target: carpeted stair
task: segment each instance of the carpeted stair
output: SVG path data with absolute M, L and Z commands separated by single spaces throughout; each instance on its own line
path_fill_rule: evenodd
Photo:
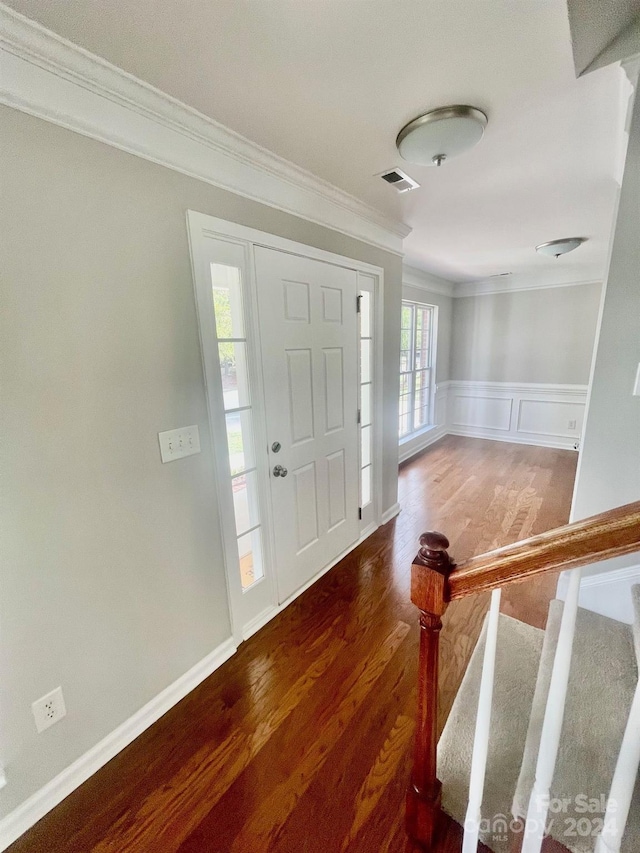
M 596 837 L 570 834 L 580 818 L 587 818 L 595 829 L 601 813 L 575 812 L 575 797 L 580 794 L 590 798 L 607 797 L 638 676 L 636 648 L 640 656 L 640 586 L 633 589 L 637 618 L 633 627 L 579 608 L 560 749 L 550 796 L 571 801 L 564 812 L 550 813 L 551 835 L 573 853 L 592 853 Z M 489 818 L 505 814 L 508 820 L 525 816 L 533 783 L 541 729 L 563 607 L 562 601 L 551 602 L 546 633 L 504 615 L 500 617 L 491 731 L 482 815 Z M 443 784 L 443 809 L 463 825 L 467 806 L 471 754 L 486 632 L 485 624 L 439 744 L 439 776 Z M 621 853 L 637 853 L 640 849 L 640 781 L 636 788 Z M 493 826 L 481 834 L 481 840 L 496 853 L 509 853 L 513 839 L 496 832 Z
M 496 659 L 491 730 L 488 753 L 485 790 L 482 811 L 483 816 L 491 818 L 491 829 L 487 832 L 481 830 L 480 839 L 496 853 L 510 853 L 510 840 L 492 832 L 498 822 L 493 819 L 500 815 L 511 821 L 510 809 L 519 774 L 541 651 L 545 632 L 500 613 Z M 438 776 L 442 784 L 442 808 L 460 824 L 464 824 L 468 800 L 470 769 L 487 625 L 486 620 L 438 745 Z

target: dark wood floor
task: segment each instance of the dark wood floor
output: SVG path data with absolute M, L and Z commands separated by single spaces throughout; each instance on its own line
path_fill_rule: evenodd
M 235 656 L 10 848 L 11 853 L 257 853 L 404 852 L 403 803 L 409 772 L 415 700 L 418 629 L 415 611 L 409 600 L 409 571 L 421 531 L 438 528 L 450 538 L 452 556 L 459 560 L 567 522 L 577 456 L 570 452 L 449 436 L 400 470 L 401 515 L 383 527 L 237 651 Z M 487 609 L 488 595 L 452 603 L 445 616 L 441 650 L 440 724 L 446 719 Z M 525 621 L 543 627 L 556 579 L 514 586 L 503 594 L 503 610 Z M 448 827 L 447 851 L 460 850 L 460 830 L 453 824 Z

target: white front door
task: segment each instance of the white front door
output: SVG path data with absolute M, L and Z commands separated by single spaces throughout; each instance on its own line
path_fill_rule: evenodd
M 255 255 L 271 490 L 274 524 L 275 566 L 280 604 L 352 545 L 359 536 L 358 382 L 356 304 L 357 275 L 356 271 L 272 249 L 255 247 Z M 277 466 L 284 470 L 279 477 Z

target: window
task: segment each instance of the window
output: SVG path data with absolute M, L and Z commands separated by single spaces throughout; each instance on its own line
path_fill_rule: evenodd
M 235 266 L 211 263 L 211 272 L 216 332 L 224 402 L 227 442 L 235 519 L 235 529 L 242 589 L 247 589 L 264 576 L 258 488 L 253 435 L 253 417 L 249 373 L 247 359 L 247 341 L 244 318 L 241 269 Z
M 365 289 L 359 289 L 358 293 L 360 317 L 360 429 L 361 449 L 360 458 L 361 470 L 360 474 L 361 512 L 371 503 L 372 495 L 372 484 L 371 480 L 372 464 L 372 421 L 371 417 L 372 397 L 372 381 L 373 377 L 372 362 L 372 312 L 373 292 Z M 365 277 L 361 276 L 361 284 Z
M 421 430 L 432 423 L 432 399 L 433 379 L 432 372 L 434 307 L 420 303 L 403 301 L 401 319 L 400 395 L 399 402 L 399 435 L 401 439 Z

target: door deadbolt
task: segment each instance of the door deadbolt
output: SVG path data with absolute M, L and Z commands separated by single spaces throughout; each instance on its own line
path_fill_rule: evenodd
M 280 452 L 281 446 L 280 442 L 276 441 L 272 444 L 271 448 L 272 452 L 276 453 Z
M 287 469 L 281 465 L 276 465 L 273 469 L 273 477 L 286 477 L 288 473 Z

